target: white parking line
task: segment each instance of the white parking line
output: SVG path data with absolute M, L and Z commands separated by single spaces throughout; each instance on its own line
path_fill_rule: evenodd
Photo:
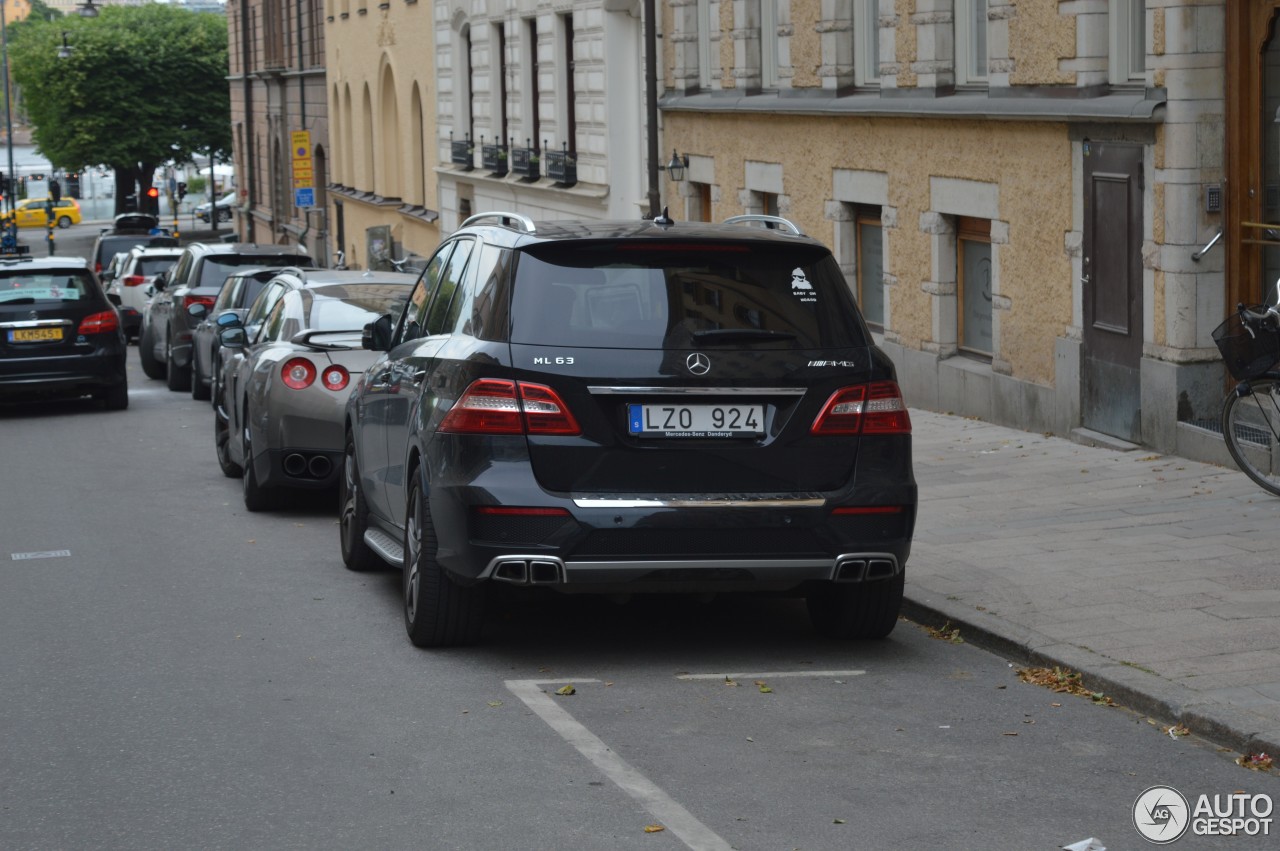
M 71 556 L 71 550 L 53 550 L 49 551 L 40 551 L 20 553 L 11 553 L 11 560 L 27 560 L 53 558 L 67 557 Z
M 865 674 L 866 670 L 830 670 L 822 671 L 759 672 L 755 673 L 737 672 L 706 674 L 688 674 L 678 675 L 676 679 L 689 681 L 704 680 L 774 679 L 804 677 L 812 678 L 821 677 L 828 677 L 857 676 Z
M 540 686 L 549 681 L 526 680 L 505 681 L 505 686 L 546 723 L 626 793 L 639 803 L 663 826 L 694 851 L 732 851 L 732 846 L 624 760 L 553 700 Z M 553 682 L 598 683 L 598 679 L 558 679 Z

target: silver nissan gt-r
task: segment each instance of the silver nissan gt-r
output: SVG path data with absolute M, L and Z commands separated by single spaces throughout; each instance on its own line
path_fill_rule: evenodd
M 242 321 L 230 316 L 220 335 L 225 358 L 221 395 L 215 406 L 215 446 L 220 467 L 227 476 L 242 476 L 245 505 L 251 512 L 271 508 L 282 490 L 326 488 L 336 486 L 344 449 L 343 419 L 345 403 L 357 378 L 378 355 L 361 346 L 363 327 L 385 313 L 400 311 L 418 275 L 392 272 L 315 270 L 291 268 L 280 271 L 264 288 Z

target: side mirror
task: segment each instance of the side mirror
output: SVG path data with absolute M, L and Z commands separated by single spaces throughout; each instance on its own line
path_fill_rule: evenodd
M 374 351 L 389 351 L 393 330 L 391 314 L 384 314 L 373 322 L 366 325 L 362 332 L 362 348 Z
M 202 303 L 196 302 L 187 306 L 187 313 L 197 322 L 202 321 L 207 317 L 209 310 L 208 306 Z
M 115 273 L 109 270 L 105 270 L 99 274 L 101 283 L 106 284 L 115 278 Z
M 215 324 L 221 329 L 225 329 L 237 327 L 241 327 L 243 323 L 242 317 L 238 311 L 232 309 L 221 312 L 214 320 Z
M 113 292 L 106 293 L 109 302 L 118 307 L 121 306 L 121 299 L 119 295 Z
M 162 272 L 153 277 L 152 285 L 156 291 L 163 291 L 167 285 L 167 277 L 166 273 Z
M 229 328 L 224 328 L 219 334 L 219 341 L 223 347 L 234 350 L 244 348 L 247 342 L 247 335 L 244 327 L 233 327 Z

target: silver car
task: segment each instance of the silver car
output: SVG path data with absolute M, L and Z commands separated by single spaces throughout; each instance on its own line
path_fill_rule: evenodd
M 285 269 L 268 282 L 241 325 L 224 328 L 220 336 L 223 357 L 221 395 L 215 408 L 215 448 L 220 467 L 227 476 L 242 475 L 245 508 L 253 512 L 272 507 L 281 488 L 328 488 L 336 485 L 344 451 L 343 415 L 350 389 L 378 354 L 362 347 L 363 328 L 385 313 L 399 314 L 418 276 L 404 273 Z
M 153 282 L 156 276 L 174 265 L 182 253 L 182 248 L 135 246 L 122 254 L 118 254 L 102 276 L 107 287 L 108 298 L 118 306 L 126 335 L 135 340 L 139 334 L 143 315 L 155 292 Z

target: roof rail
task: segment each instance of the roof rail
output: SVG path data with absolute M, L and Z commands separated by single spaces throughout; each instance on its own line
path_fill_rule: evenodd
M 509 212 L 492 211 L 474 214 L 463 221 L 459 228 L 466 227 L 488 219 L 498 219 L 502 226 L 512 228 L 512 221 L 522 230 L 527 233 L 536 233 L 535 223 L 529 218 L 521 214 Z
M 725 220 L 724 224 L 750 223 L 754 222 L 763 223 L 768 229 L 786 228 L 794 235 L 804 236 L 803 232 L 792 222 L 782 217 L 758 214 L 747 214 L 731 217 Z

